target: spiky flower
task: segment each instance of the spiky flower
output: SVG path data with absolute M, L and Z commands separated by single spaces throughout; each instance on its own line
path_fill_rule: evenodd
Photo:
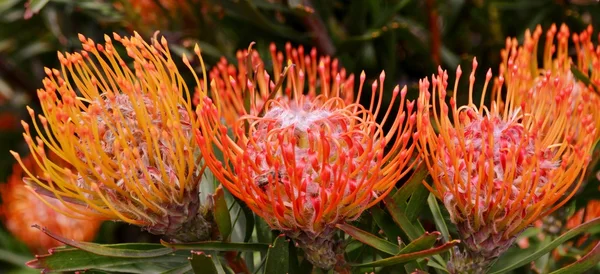
M 114 39 L 123 46 L 133 64 L 133 70 L 128 67 L 127 58 L 123 59 L 110 38 L 105 36 L 106 44 L 98 44 L 80 34 L 83 51 L 76 53 L 58 53 L 61 70 L 45 68 L 47 76 L 43 82 L 45 88 L 37 90 L 43 113 L 37 120 L 33 109 L 28 108 L 37 137 L 32 137 L 29 124 L 22 122 L 25 129 L 24 137 L 33 159 L 40 167 L 42 173 L 34 174 L 23 164 L 27 176 L 26 181 L 42 193 L 62 201 L 69 211 L 82 213 L 78 207 L 72 207 L 71 202 L 84 205 L 100 217 L 112 220 L 120 220 L 140 226 L 152 233 L 166 236 L 181 241 L 188 241 L 206 238 L 208 234 L 208 224 L 204 219 L 199 200 L 199 184 L 201 173 L 198 167 L 200 157 L 193 136 L 193 128 L 199 126 L 191 105 L 189 92 L 171 57 L 166 40 L 152 39 L 152 44 L 147 44 L 137 33 L 132 37 L 121 37 L 114 33 Z M 73 168 L 67 168 L 47 156 L 46 150 L 54 152 L 58 158 L 67 162 Z M 18 161 L 22 163 L 19 154 L 12 152 Z M 65 215 L 74 215 L 64 210 Z
M 218 98 L 219 112 L 228 124 L 233 125 L 240 116 L 248 113 L 256 115 L 261 111 L 264 104 L 270 97 L 290 96 L 292 89 L 292 77 L 283 77 L 282 73 L 287 64 L 283 62 L 289 60 L 296 68 L 299 85 L 298 90 L 304 90 L 304 85 L 308 84 L 306 88 L 309 96 L 313 97 L 317 96 L 317 88 L 322 83 L 327 88 L 332 88 L 332 81 L 339 77 L 341 91 L 342 99 L 348 104 L 353 102 L 354 75 L 348 75 L 345 69 L 339 65 L 339 61 L 328 56 L 321 57 L 317 61 L 317 52 L 315 48 L 306 51 L 302 45 L 294 49 L 289 41 L 285 46 L 285 54 L 277 50 L 274 42 L 269 46 L 270 58 L 267 62 L 271 64 L 269 70 L 265 67 L 265 63 L 257 51 L 239 50 L 236 54 L 237 66 L 228 63 L 223 57 L 209 73 L 209 78 L 211 82 L 211 92 L 215 93 L 213 97 Z M 286 90 L 277 89 L 275 94 L 270 93 L 275 87 L 275 83 L 284 84 Z M 195 95 L 195 104 L 198 104 L 202 93 L 198 91 Z M 246 87 L 249 81 L 253 87 L 252 91 Z M 257 102 L 248 106 L 250 100 Z M 320 62 L 324 64 L 319 68 Z M 268 71 L 272 71 L 272 77 Z
M 538 64 L 538 52 L 540 45 L 540 39 L 543 32 L 539 24 L 534 31 L 526 31 L 523 45 L 519 45 L 517 38 L 507 38 L 505 49 L 501 51 L 502 61 L 500 68 L 500 73 L 511 88 L 515 89 L 513 102 L 519 104 L 526 99 L 529 93 L 547 92 L 546 89 L 538 88 L 547 80 L 559 81 L 571 89 L 569 93 L 572 101 L 579 103 L 571 107 L 592 115 L 596 127 L 600 127 L 600 110 L 596 107 L 600 105 L 600 98 L 592 85 L 600 88 L 600 50 L 597 50 L 591 40 L 593 32 L 591 26 L 579 34 L 575 33 L 571 35 L 567 26 L 563 24 L 559 29 L 554 24 L 546 32 L 542 55 L 542 63 Z M 569 42 L 572 38 L 575 44 L 576 60 L 571 60 L 569 49 Z M 573 69 L 591 81 L 586 83 L 574 75 Z M 561 89 L 552 89 L 554 96 L 561 96 Z M 597 130 L 596 141 L 600 138 L 600 131 Z
M 320 268 L 330 269 L 343 263 L 343 249 L 335 238 L 336 224 L 354 220 L 366 209 L 380 201 L 391 189 L 396 181 L 407 172 L 413 148 L 409 141 L 414 125 L 413 103 L 405 101 L 406 89 L 395 88 L 389 109 L 382 109 L 384 73 L 372 84 L 370 105 L 366 108 L 358 103 L 366 75 L 361 74 L 358 92 L 354 92 L 351 75 L 344 81 L 338 69 L 328 57 L 321 57 L 317 63 L 316 52 L 304 57 L 301 49 L 287 49 L 289 63 L 294 64 L 284 69 L 282 55 L 272 47 L 276 83 L 263 71 L 262 62 L 257 62 L 252 55 L 243 58 L 254 61 L 259 71 L 253 74 L 256 78 L 239 83 L 232 78 L 230 90 L 218 80 L 211 82 L 213 100 L 203 96 L 197 109 L 200 120 L 200 129 L 197 133 L 197 139 L 209 168 L 230 192 L 243 201 L 257 214 L 265 219 L 272 229 L 279 230 L 295 240 L 304 251 L 308 260 Z M 244 106 L 243 95 L 237 92 L 245 89 L 249 99 L 248 107 L 229 111 L 225 106 L 227 100 L 232 100 L 235 106 Z M 240 117 L 233 123 L 226 122 L 236 114 Z M 216 148 L 222 152 L 223 162 L 218 158 Z M 376 122 L 379 115 L 383 116 L 382 123 Z M 384 124 L 390 127 L 386 134 L 383 128 Z M 399 111 L 392 114 L 392 109 L 397 106 Z M 227 135 L 231 129 L 234 137 Z M 265 94 L 273 95 L 268 97 L 260 97 Z M 236 113 L 228 117 L 227 112 Z
M 41 200 L 36 193 L 22 183 L 23 174 L 23 170 L 19 164 L 13 165 L 13 171 L 6 184 L 0 184 L 0 196 L 2 200 L 0 207 L 0 219 L 9 232 L 11 233 L 18 239 L 26 244 L 32 252 L 39 253 L 44 252 L 51 248 L 62 244 L 46 235 L 38 229 L 32 227 L 32 225 L 37 224 L 46 228 L 67 238 L 79 241 L 90 241 L 95 237 L 100 225 L 100 221 L 92 218 L 85 220 L 70 218 L 52 209 L 57 208 L 63 210 L 67 210 L 66 206 L 55 199 L 51 199 Z M 41 174 L 41 169 L 34 163 L 32 158 L 28 157 L 23 160 L 23 164 L 35 174 Z
M 473 71 L 469 80 L 469 103 L 457 108 L 456 99 L 458 80 L 462 73 L 459 66 L 453 89 L 454 93 L 449 106 L 445 102 L 448 88 L 448 74 L 440 68 L 437 76 L 420 81 L 420 96 L 418 101 L 417 132 L 418 147 L 435 183 L 427 186 L 444 204 L 457 228 L 466 250 L 465 254 L 457 252 L 450 267 L 454 273 L 483 273 L 492 262 L 512 245 L 517 235 L 538 219 L 551 213 L 568 201 L 580 185 L 588 163 L 596 129 L 593 124 L 592 117 L 576 106 L 581 103 L 581 97 L 573 95 L 573 82 L 547 75 L 533 87 L 537 90 L 528 92 L 515 84 L 521 68 L 511 68 L 508 83 L 502 75 L 495 83 L 495 88 L 506 90 L 505 101 L 500 98 L 501 90 L 495 90 L 496 97 L 489 108 L 483 104 L 486 89 L 492 77 L 491 71 L 488 72 L 479 106 L 473 102 L 474 74 L 477 64 L 474 58 Z M 520 103 L 515 102 L 516 96 L 524 96 Z

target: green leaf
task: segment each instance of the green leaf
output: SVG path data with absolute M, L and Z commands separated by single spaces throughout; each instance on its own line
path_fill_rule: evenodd
M 270 274 L 289 273 L 289 240 L 286 239 L 285 235 L 282 234 L 276 238 L 273 244 L 269 249 L 267 253 L 265 268 L 265 274 Z
M 359 267 L 372 267 L 389 266 L 412 261 L 422 258 L 432 256 L 444 252 L 457 245 L 461 241 L 453 240 L 437 247 L 425 250 L 409 253 L 397 255 L 392 257 L 379 260 L 367 263 L 359 264 L 355 264 L 352 266 Z
M 431 192 L 428 198 L 428 204 L 433 216 L 437 229 L 440 230 L 443 237 L 446 242 L 450 240 L 450 234 L 448 229 L 436 198 Z
M 406 207 L 401 207 L 394 199 L 387 196 L 384 200 L 386 206 L 395 223 L 406 233 L 408 237 L 411 241 L 416 239 L 425 232 L 418 220 L 414 221 L 409 220 L 406 214 Z
M 498 266 L 491 269 L 495 271 L 490 273 L 494 274 L 501 274 L 528 264 L 533 261 L 539 258 L 549 252 L 563 243 L 580 234 L 585 232 L 592 233 L 596 233 L 600 232 L 598 228 L 600 228 L 600 217 L 599 217 L 578 226 L 564 233 L 560 236 L 545 246 L 533 253 L 520 259 L 515 262 L 502 262 L 502 257 L 496 264 L 494 264 Z M 503 266 L 505 268 L 496 269 Z
M 214 207 L 213 214 L 216 223 L 220 233 L 223 241 L 228 241 L 232 231 L 232 225 L 231 218 L 227 204 L 225 198 L 224 192 L 222 186 L 220 186 L 216 189 L 215 194 L 212 195 Z
M 251 252 L 258 251 L 265 251 L 269 248 L 269 244 L 259 243 L 233 243 L 217 241 L 211 241 L 188 243 L 171 243 L 161 240 L 161 244 L 167 247 L 179 250 L 200 250 L 223 251 L 247 251 Z
M 0 1 L 0 13 L 3 13 L 7 11 L 11 8 L 15 6 L 17 3 L 22 2 L 19 0 L 3 0 L 5 1 Z
M 407 214 L 407 204 L 406 202 L 411 195 L 422 185 L 422 181 L 427 177 L 428 171 L 425 164 L 421 162 L 407 182 L 391 197 L 388 195 L 384 200 L 385 205 L 394 221 L 407 235 L 410 241 L 414 240 L 421 236 L 425 231 L 418 220 L 410 220 Z
M 14 265 L 21 266 L 25 264 L 30 258 L 25 256 L 21 254 L 14 253 L 13 251 L 9 250 L 0 249 L 0 261 L 2 261 L 10 263 Z
M 422 185 L 422 182 L 429 174 L 425 163 L 421 163 L 415 170 L 412 175 L 407 181 L 393 196 L 393 200 L 400 204 L 400 202 L 406 203 L 408 199 L 418 188 L 418 187 Z
M 174 268 L 170 270 L 160 273 L 162 274 L 181 274 L 190 273 L 192 270 L 192 265 L 190 264 L 184 264 L 180 267 Z
M 571 71 L 576 79 L 581 82 L 588 86 L 592 86 L 596 92 L 596 93 L 600 93 L 600 91 L 597 86 L 593 83 L 589 77 L 588 77 L 575 66 L 571 66 Z
M 346 224 L 338 224 L 337 227 L 353 237 L 355 239 L 361 242 L 379 250 L 391 255 L 395 255 L 399 253 L 400 247 L 363 230 L 357 228 L 353 226 Z
M 273 241 L 273 234 L 268 224 L 261 218 L 256 218 L 256 227 L 258 242 L 263 243 L 272 243 Z
M 163 247 L 157 244 L 135 244 L 129 245 L 125 244 L 116 246 L 114 245 L 103 245 L 92 243 L 75 241 L 75 240 L 65 238 L 51 232 L 46 227 L 42 228 L 37 224 L 32 226 L 37 228 L 52 238 L 62 243 L 88 252 L 99 255 L 111 257 L 130 258 L 146 258 L 157 257 L 172 253 L 173 253 L 173 249 Z
M 91 253 L 80 249 L 64 247 L 61 247 L 50 250 L 50 254 L 38 256 L 33 260 L 27 263 L 27 266 L 45 271 L 62 272 L 68 271 L 99 270 L 134 273 L 149 273 L 164 272 L 176 268 L 180 268 L 182 264 L 187 264 L 186 259 L 189 256 L 183 252 L 179 252 L 158 257 L 133 258 L 117 257 L 109 257 Z
M 412 221 L 416 220 L 416 219 L 423 208 L 425 208 L 425 205 L 430 192 L 423 184 L 420 184 L 415 190 L 412 194 L 407 206 L 406 210 L 407 218 Z
M 379 228 L 384 231 L 389 241 L 394 242 L 392 243 L 397 243 L 401 236 L 402 232 L 400 228 L 396 225 L 391 217 L 385 211 L 378 207 L 372 207 L 370 210 L 371 215 Z
M 578 273 L 582 273 L 595 266 L 600 262 L 600 242 L 598 242 L 591 251 L 580 259 L 573 263 L 565 267 L 551 273 L 552 274 L 561 274 Z
M 190 263 L 195 274 L 218 274 L 218 272 L 211 255 L 204 254 L 203 252 L 198 252 L 192 251 L 192 256 L 190 259 Z
M 50 1 L 48 0 L 30 0 L 29 2 L 28 11 L 34 14 L 36 14 Z
M 397 254 L 405 254 L 413 252 L 425 250 L 430 248 L 434 245 L 438 238 L 439 238 L 440 234 L 439 232 L 434 232 L 430 233 L 426 232 L 424 234 L 407 245 L 407 246 L 400 250 L 401 251 Z

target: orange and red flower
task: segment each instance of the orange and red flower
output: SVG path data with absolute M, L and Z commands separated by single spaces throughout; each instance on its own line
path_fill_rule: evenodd
M 413 103 L 405 101 L 406 89 L 395 88 L 390 106 L 387 110 L 382 107 L 384 73 L 371 86 L 371 102 L 367 108 L 359 104 L 365 80 L 364 72 L 360 77 L 359 88 L 355 93 L 353 75 L 347 76 L 330 57 L 317 57 L 315 50 L 305 56 L 302 48 L 294 49 L 286 47 L 288 67 L 284 67 L 283 53 L 277 53 L 273 45 L 272 50 L 274 83 L 264 68 L 264 64 L 255 53 L 242 52 L 239 60 L 250 60 L 255 71 L 244 76 L 244 66 L 240 65 L 238 71 L 222 64 L 211 83 L 212 99 L 207 96 L 201 97 L 197 110 L 200 121 L 197 139 L 208 166 L 222 184 L 234 195 L 245 202 L 255 213 L 264 218 L 269 225 L 293 238 L 304 249 L 308 259 L 317 266 L 328 270 L 341 261 L 336 250 L 339 246 L 333 238 L 336 224 L 356 219 L 364 210 L 380 201 L 400 178 L 407 173 L 413 148 L 409 141 L 414 129 Z M 399 105 L 399 110 L 395 115 L 392 108 Z M 390 127 L 385 134 L 384 125 Z M 384 117 L 378 122 L 379 115 Z M 228 134 L 231 129 L 233 137 Z
M 474 73 L 478 63 L 474 60 L 472 73 L 469 79 L 469 103 L 457 108 L 456 98 L 458 81 L 462 73 L 459 66 L 453 88 L 454 94 L 450 101 L 450 107 L 446 102 L 448 79 L 447 72 L 440 69 L 438 75 L 421 81 L 417 120 L 418 132 L 415 139 L 435 183 L 427 187 L 443 202 L 450 213 L 452 222 L 456 224 L 472 264 L 468 266 L 454 265 L 456 271 L 467 271 L 459 267 L 485 267 L 512 245 L 516 236 L 538 219 L 549 214 L 566 203 L 580 185 L 588 163 L 596 132 L 592 115 L 582 109 L 584 95 L 573 88 L 574 82 L 562 77 L 553 77 L 551 73 L 545 73 L 532 85 L 521 85 L 530 74 L 523 71 L 531 68 L 511 64 L 495 82 L 492 102 L 489 108 L 483 104 L 487 87 L 493 75 L 488 70 L 481 101 L 477 106 L 473 101 Z M 506 96 L 501 97 L 502 90 Z

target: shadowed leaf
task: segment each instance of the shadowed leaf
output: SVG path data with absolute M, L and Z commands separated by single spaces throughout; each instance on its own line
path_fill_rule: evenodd
M 392 257 L 388 258 L 367 263 L 352 265 L 358 267 L 370 267 L 389 266 L 408 262 L 413 261 L 418 259 L 435 255 L 446 251 L 457 245 L 461 241 L 455 240 L 437 247 L 425 250 L 409 253 L 397 255 Z
M 498 266 L 491 269 L 495 272 L 490 273 L 497 274 L 506 273 L 511 270 L 515 269 L 528 264 L 546 254 L 563 243 L 582 233 L 588 232 L 589 233 L 596 233 L 600 232 L 598 228 L 600 228 L 600 218 L 597 218 L 590 221 L 580 225 L 564 233 L 560 236 L 551 242 L 547 245 L 541 248 L 528 256 L 514 262 L 503 262 L 501 257 L 499 262 L 494 265 Z M 501 267 L 504 268 L 497 269 Z
M 361 242 L 379 250 L 392 255 L 396 255 L 400 250 L 399 246 L 378 237 L 370 233 L 347 224 L 338 224 L 337 227 L 353 237 L 355 239 Z
M 200 250 L 223 251 L 251 251 L 267 251 L 268 247 L 268 244 L 260 243 L 232 243 L 216 241 L 197 242 L 191 243 L 171 243 L 161 240 L 161 244 L 167 247 L 175 249 L 184 250 Z
M 163 247 L 157 244 L 142 244 L 120 245 L 103 245 L 86 242 L 81 242 L 70 239 L 68 239 L 53 233 L 47 229 L 43 228 L 38 225 L 33 225 L 33 227 L 37 228 L 52 238 L 62 243 L 94 254 L 111 257 L 132 258 L 144 258 L 157 257 L 172 253 L 173 253 L 173 249 Z M 134 249 L 128 249 L 127 246 L 138 247 Z
M 195 274 L 218 274 L 218 272 L 211 255 L 204 254 L 203 252 L 198 252 L 192 251 L 191 254 L 190 263 Z
M 270 274 L 289 273 L 289 242 L 284 235 L 279 235 L 275 240 L 273 244 L 269 249 L 267 253 L 265 268 L 265 274 Z

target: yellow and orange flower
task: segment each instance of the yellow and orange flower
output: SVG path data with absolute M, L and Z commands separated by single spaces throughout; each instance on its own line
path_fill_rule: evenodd
M 99 228 L 101 222 L 99 220 L 91 219 L 86 220 L 70 218 L 56 211 L 46 204 L 46 202 L 51 204 L 55 207 L 64 210 L 68 209 L 56 199 L 48 199 L 45 202 L 39 199 L 23 182 L 23 168 L 18 164 L 14 164 L 13 171 L 6 184 L 0 184 L 0 196 L 2 200 L 0 207 L 0 219 L 7 229 L 18 239 L 25 243 L 33 253 L 42 253 L 51 248 L 62 244 L 46 235 L 40 230 L 32 227 L 32 225 L 37 224 L 64 237 L 78 241 L 91 241 L 95 236 Z M 36 165 L 31 157 L 28 157 L 23 160 L 23 165 L 25 166 L 35 174 L 41 174 L 42 170 Z M 79 210 L 85 211 L 84 207 Z
M 457 108 L 456 98 L 458 81 L 462 73 L 459 66 L 453 88 L 455 92 L 448 105 L 445 100 L 448 88 L 448 73 L 440 69 L 438 75 L 420 82 L 416 137 L 419 149 L 433 178 L 433 186 L 426 185 L 446 206 L 468 252 L 470 265 L 460 265 L 463 255 L 457 254 L 458 260 L 452 267 L 456 271 L 467 271 L 466 267 L 480 267 L 480 272 L 512 245 L 517 235 L 538 219 L 551 213 L 568 201 L 580 185 L 588 163 L 596 132 L 592 115 L 580 108 L 584 96 L 573 88 L 574 82 L 545 72 L 533 86 L 524 86 L 522 77 L 530 77 L 523 71 L 531 68 L 510 65 L 496 81 L 493 100 L 489 108 L 483 103 L 488 85 L 492 77 L 491 70 L 487 74 L 481 101 L 477 106 L 473 101 L 474 73 L 478 63 L 474 60 L 472 73 L 469 79 L 469 103 Z M 500 96 L 505 91 L 504 99 Z
M 132 37 L 121 37 L 115 34 L 113 39 L 121 44 L 133 62 L 133 71 L 129 68 L 110 38 L 105 36 L 105 44 L 98 44 L 80 34 L 83 51 L 76 53 L 58 53 L 61 69 L 45 69 L 47 76 L 43 82 L 45 88 L 37 90 L 43 113 L 36 118 L 34 111 L 28 108 L 37 137 L 32 137 L 29 124 L 22 122 L 25 129 L 24 137 L 32 155 L 33 161 L 40 166 L 41 172 L 35 175 L 22 162 L 19 154 L 12 152 L 18 161 L 22 163 L 28 178 L 24 179 L 39 192 L 60 200 L 69 210 L 59 209 L 68 216 L 82 211 L 70 203 L 82 204 L 94 211 L 98 217 L 114 220 L 120 220 L 143 227 L 150 232 L 185 241 L 208 237 L 208 226 L 200 213 L 199 184 L 202 173 L 198 164 L 201 160 L 193 136 L 193 129 L 198 127 L 198 122 L 192 108 L 189 91 L 177 69 L 164 38 L 159 42 L 156 36 L 149 45 L 137 33 Z M 48 157 L 45 151 L 52 151 L 58 158 L 67 162 L 73 168 L 67 168 Z
M 314 50 L 307 54 L 300 48 L 285 47 L 288 66 L 284 68 L 283 53 L 277 53 L 273 45 L 272 50 L 274 83 L 264 68 L 264 64 L 255 53 L 242 52 L 237 59 L 251 61 L 255 71 L 244 77 L 244 64 L 236 70 L 223 64 L 212 73 L 211 92 L 212 98 L 202 96 L 196 111 L 201 120 L 197 138 L 206 163 L 221 183 L 234 195 L 245 202 L 255 213 L 264 218 L 271 228 L 284 232 L 303 248 L 308 259 L 317 266 L 328 270 L 341 262 L 338 244 L 334 238 L 335 225 L 347 221 L 355 220 L 366 209 L 380 201 L 407 172 L 414 147 L 408 142 L 414 130 L 413 103 L 405 100 L 406 90 L 395 87 L 389 109 L 382 108 L 384 72 L 371 86 L 371 102 L 367 108 L 359 104 L 365 82 L 364 72 L 360 77 L 359 89 L 355 93 L 353 75 L 347 76 L 330 57 L 319 57 Z M 400 107 L 396 114 L 391 113 L 394 107 Z M 383 116 L 382 122 L 377 122 L 379 115 Z M 386 134 L 383 126 L 390 126 Z M 229 129 L 233 132 L 233 137 L 227 134 Z

